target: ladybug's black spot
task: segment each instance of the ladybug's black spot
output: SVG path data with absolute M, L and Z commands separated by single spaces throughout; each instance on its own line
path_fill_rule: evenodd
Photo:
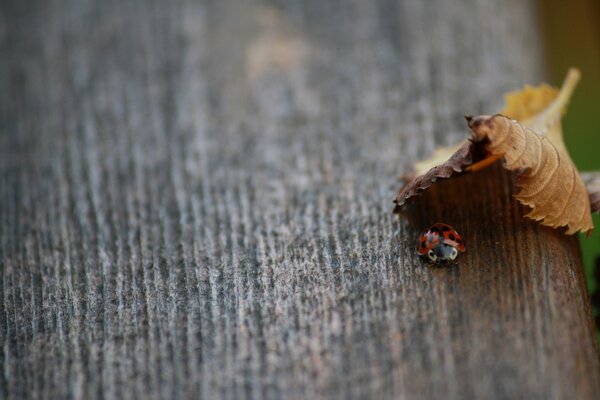
M 431 233 L 438 233 L 440 232 L 438 228 L 436 227 L 432 227 L 430 230 Z
M 454 234 L 450 233 L 449 235 L 449 239 L 453 241 L 456 239 Z
M 445 225 L 443 226 L 442 227 L 442 231 L 447 232 L 445 231 L 450 231 L 451 228 L 449 226 Z
M 426 246 L 426 242 L 424 241 L 422 241 L 421 246 L 423 248 L 427 247 Z

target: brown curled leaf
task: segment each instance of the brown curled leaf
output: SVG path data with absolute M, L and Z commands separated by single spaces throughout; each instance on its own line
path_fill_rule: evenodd
M 449 178 L 456 173 L 460 173 L 465 166 L 472 163 L 471 154 L 471 142 L 467 141 L 445 162 L 430 169 L 428 172 L 413 179 L 399 191 L 394 201 L 395 205 L 394 212 L 398 213 L 400 209 L 405 203 L 407 199 L 417 195 L 430 186 L 439 179 Z
M 589 209 L 600 210 L 600 178 L 588 184 L 589 198 L 582 179 L 570 158 L 563 141 L 561 118 L 580 76 L 576 69 L 570 69 L 560 91 L 545 84 L 535 87 L 527 86 L 522 90 L 506 94 L 506 106 L 501 112 L 493 117 L 468 118 L 470 127 L 474 129 L 474 137 L 455 146 L 437 149 L 432 157 L 414 164 L 412 179 L 396 195 L 394 212 L 398 212 L 408 199 L 417 195 L 430 186 L 438 179 L 449 178 L 460 173 L 474 172 L 490 165 L 497 159 L 504 158 L 504 166 L 518 174 L 517 184 L 521 191 L 514 197 L 532 210 L 526 215 L 544 225 L 555 227 L 566 226 L 568 235 L 580 231 L 589 233 L 593 227 Z M 491 132 L 491 126 L 503 133 Z M 481 126 L 471 126 L 478 121 Z
M 538 133 L 546 135 L 558 147 L 564 146 L 562 139 L 562 132 L 560 126 L 560 118 L 580 77 L 578 69 L 573 68 L 568 71 L 566 79 L 561 90 L 544 84 L 538 86 L 526 85 L 520 90 L 509 92 L 505 95 L 505 107 L 498 113 L 518 121 Z M 443 163 L 468 141 L 466 139 L 455 145 L 437 148 L 431 156 L 423 160 L 415 162 L 413 166 L 413 172 L 415 176 L 422 175 L 434 167 Z
M 464 147 L 468 142 L 468 138 L 455 145 L 436 148 L 433 154 L 429 158 L 415 162 L 413 165 L 413 176 L 418 176 L 423 175 L 433 168 L 445 163 L 451 159 L 458 157 L 455 155 L 459 152 L 464 154 Z
M 498 114 L 493 116 L 479 116 L 469 120 L 469 126 L 473 133 L 473 140 L 477 142 L 487 140 L 486 148 L 492 156 L 498 155 L 503 157 L 505 169 L 517 172 L 517 186 L 521 189 L 514 197 L 522 204 L 532 208 L 526 217 L 538 221 L 543 225 L 555 228 L 566 226 L 568 235 L 581 231 L 589 234 L 593 228 L 589 198 L 583 181 L 566 150 L 557 147 L 546 137 L 538 134 L 503 115 Z

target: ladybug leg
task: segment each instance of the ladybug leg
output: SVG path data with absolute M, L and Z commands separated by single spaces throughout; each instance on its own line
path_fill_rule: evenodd
M 477 171 L 485 168 L 492 164 L 504 156 L 504 154 L 499 154 L 501 155 L 495 155 L 489 156 L 475 163 L 468 166 L 463 170 L 466 172 L 475 172 Z

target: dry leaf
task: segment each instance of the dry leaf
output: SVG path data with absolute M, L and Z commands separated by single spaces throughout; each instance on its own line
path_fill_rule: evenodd
M 562 138 L 561 117 L 579 78 L 579 72 L 571 68 L 560 91 L 547 85 L 535 87 L 527 86 L 520 91 L 507 94 L 505 107 L 500 114 L 491 117 L 485 116 L 468 119 L 474 137 L 456 146 L 436 150 L 433 157 L 415 164 L 415 178 L 401 189 L 395 199 L 395 212 L 410 198 L 420 193 L 440 178 L 448 178 L 456 174 L 474 171 L 485 167 L 500 158 L 504 158 L 504 167 L 518 173 L 517 185 L 522 189 L 514 198 L 533 209 L 526 216 L 538 221 L 543 225 L 555 227 L 566 226 L 568 235 L 579 231 L 590 232 L 593 227 L 590 214 L 590 204 L 584 183 L 569 156 Z M 597 200 L 600 204 L 600 187 Z
M 556 88 L 550 86 L 546 84 L 538 86 L 525 85 L 523 89 L 517 91 L 506 93 L 505 98 L 506 105 L 499 113 L 510 117 L 519 121 L 523 124 L 529 125 L 530 117 L 542 114 L 559 95 L 560 91 Z M 569 72 L 577 74 L 576 69 Z
M 546 137 L 538 134 L 505 116 L 499 114 L 494 116 L 480 116 L 469 120 L 469 126 L 474 134 L 473 141 L 488 141 L 485 146 L 492 156 L 498 155 L 503 157 L 505 169 L 517 172 L 517 186 L 521 189 L 514 197 L 521 203 L 532 208 L 526 217 L 539 221 L 544 225 L 556 228 L 566 226 L 568 235 L 579 231 L 590 232 L 593 228 L 588 194 L 582 179 L 567 152 L 559 149 Z
M 408 198 L 415 196 L 419 194 L 433 184 L 436 180 L 451 177 L 453 174 L 461 172 L 465 166 L 471 164 L 471 142 L 466 142 L 443 164 L 431 168 L 428 172 L 413 179 L 401 189 L 396 198 L 394 212 L 398 213 L 401 207 Z
M 523 89 L 507 93 L 505 98 L 506 106 L 497 113 L 516 120 L 540 134 L 546 134 L 557 147 L 564 146 L 560 129 L 560 118 L 580 77 L 578 70 L 570 69 L 561 90 L 557 89 L 546 84 L 536 86 L 526 85 Z M 437 148 L 431 157 L 414 163 L 412 172 L 416 176 L 423 175 L 432 168 L 443 163 L 453 156 L 455 152 L 467 143 L 466 139 L 455 145 Z
M 515 92 L 508 93 L 505 98 L 507 103 L 504 109 L 498 113 L 517 121 L 537 133 L 543 135 L 549 139 L 552 144 L 560 150 L 569 153 L 564 145 L 561 122 L 561 118 L 565 111 L 571 96 L 580 78 L 580 74 L 577 69 L 571 68 L 568 72 L 562 87 L 560 91 L 545 84 L 535 87 L 527 85 L 523 90 Z
M 454 157 L 457 152 L 462 149 L 462 152 L 464 152 L 464 146 L 470 142 L 468 140 L 464 140 L 459 143 L 455 145 L 446 147 L 442 147 L 436 148 L 433 154 L 430 158 L 424 160 L 418 161 L 414 163 L 413 168 L 412 175 L 416 176 L 423 175 L 433 168 L 437 166 Z M 458 170 L 455 172 L 462 172 L 462 169 Z

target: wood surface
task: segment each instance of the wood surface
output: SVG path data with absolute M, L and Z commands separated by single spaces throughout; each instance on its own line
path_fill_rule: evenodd
M 462 115 L 490 113 L 500 108 L 504 91 L 544 79 L 537 13 L 531 1 L 360 1 L 85 1 L 4 1 L 0 7 L 0 346 L 2 366 L 0 398 L 239 399 L 247 398 L 434 399 L 593 399 L 600 394 L 599 366 L 577 240 L 522 219 L 522 208 L 511 198 L 513 177 L 499 167 L 436 185 L 400 218 L 392 214 L 392 200 L 409 163 L 428 155 L 438 145 L 453 144 L 467 133 Z M 467 251 L 453 268 L 430 268 L 417 258 L 415 244 L 421 230 L 437 220 L 454 225 L 466 241 Z

